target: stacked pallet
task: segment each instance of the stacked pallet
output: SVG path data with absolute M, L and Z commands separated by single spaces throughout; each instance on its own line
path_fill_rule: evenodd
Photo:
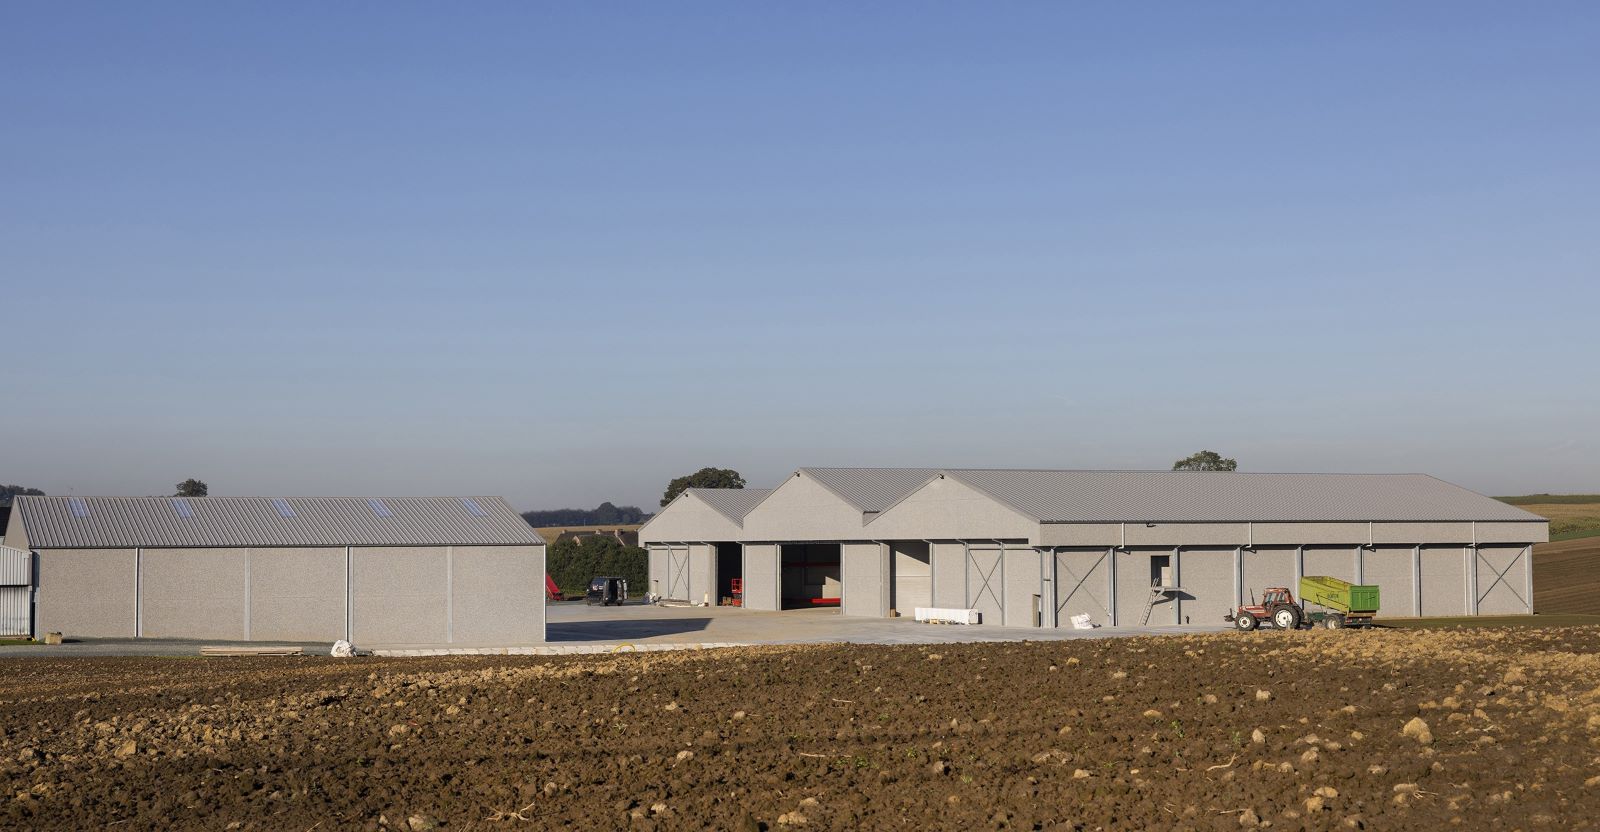
M 303 648 L 298 646 L 277 646 L 264 645 L 260 646 L 202 646 L 199 653 L 204 656 L 296 656 L 303 655 Z

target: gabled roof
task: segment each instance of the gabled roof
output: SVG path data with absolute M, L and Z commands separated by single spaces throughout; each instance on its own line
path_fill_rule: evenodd
M 33 549 L 69 548 L 200 547 L 475 545 L 544 545 L 544 540 L 501 497 L 296 498 L 240 497 L 17 497 L 13 522 L 20 516 Z
M 739 526 L 742 525 L 743 518 L 762 500 L 771 493 L 773 489 L 691 488 L 685 490 Z
M 1540 516 L 1423 474 L 1352 474 L 974 469 L 949 469 L 944 473 L 1043 523 L 1339 522 L 1409 522 L 1544 521 Z
M 880 512 L 899 501 L 940 473 L 940 469 L 926 468 L 801 468 L 800 471 L 864 513 Z

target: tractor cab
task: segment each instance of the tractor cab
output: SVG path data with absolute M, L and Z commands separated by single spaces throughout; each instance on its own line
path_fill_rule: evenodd
M 1261 606 L 1269 609 L 1276 605 L 1283 604 L 1293 604 L 1294 600 L 1288 588 L 1278 587 L 1266 589 L 1264 593 Z

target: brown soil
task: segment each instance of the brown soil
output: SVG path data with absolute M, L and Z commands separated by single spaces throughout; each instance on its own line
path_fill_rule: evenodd
M 1291 829 L 1596 828 L 1600 820 L 1600 628 L 1505 630 L 1258 633 L 988 645 L 773 647 L 691 653 L 526 659 L 9 659 L 0 661 L 0 828 L 421 829 L 556 827 L 616 828 L 1201 829 Z
M 1534 545 L 1534 610 L 1539 613 L 1563 613 L 1600 614 L 1600 564 L 1600 536 Z

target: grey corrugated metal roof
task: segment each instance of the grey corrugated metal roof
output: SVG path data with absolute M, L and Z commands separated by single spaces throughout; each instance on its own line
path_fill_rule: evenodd
M 939 473 L 939 469 L 925 468 L 800 468 L 801 472 L 817 481 L 846 501 L 865 513 L 880 512 L 897 502 Z
M 773 489 L 733 489 L 711 488 L 689 488 L 688 491 L 714 509 L 737 524 L 741 524 L 744 517 L 758 503 L 771 493 Z
M 15 504 L 33 549 L 72 548 L 298 546 L 512 545 L 543 545 L 543 539 L 500 497 L 295 498 L 237 497 L 185 498 L 190 517 L 181 516 L 179 498 L 149 497 L 28 497 L 18 497 Z M 391 516 L 381 517 L 370 502 L 378 498 Z M 273 502 L 287 503 L 294 517 L 284 517 Z M 473 512 L 467 501 L 481 509 L 481 516 Z
M 1545 519 L 1502 502 L 1423 474 L 1324 474 L 1213 472 L 950 469 L 945 473 L 1044 523 L 1190 522 L 1413 522 L 1524 521 Z

